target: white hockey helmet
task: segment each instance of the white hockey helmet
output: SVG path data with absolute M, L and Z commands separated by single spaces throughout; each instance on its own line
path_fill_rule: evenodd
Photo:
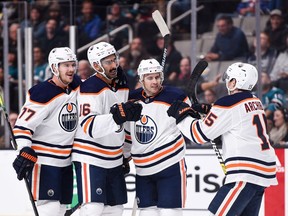
M 251 91 L 256 84 L 258 80 L 258 72 L 256 68 L 252 65 L 247 63 L 237 62 L 238 63 L 234 63 L 228 67 L 228 69 L 224 73 L 222 78 L 226 83 L 226 87 L 228 91 L 232 91 L 236 89 L 247 90 Z M 232 79 L 236 79 L 236 84 L 234 89 L 230 89 L 228 88 L 228 84 Z
M 137 70 L 140 82 L 142 83 L 144 75 L 147 74 L 160 73 L 161 79 L 161 83 L 162 83 L 164 79 L 163 68 L 156 59 L 152 59 L 152 58 L 150 59 L 142 60 L 139 65 Z
M 48 58 L 49 65 L 51 70 L 54 75 L 59 76 L 59 72 L 58 69 L 59 63 L 73 61 L 75 61 L 77 65 L 77 60 L 76 56 L 72 50 L 68 47 L 57 47 L 59 48 L 55 48 L 50 51 Z M 56 70 L 55 72 L 52 66 L 53 65 L 54 65 Z
M 116 64 L 118 68 L 119 63 L 119 59 L 118 54 L 115 49 L 114 46 L 106 42 L 100 42 L 96 44 L 91 46 L 90 46 L 87 52 L 87 56 L 91 66 L 94 68 L 93 63 L 96 62 L 102 69 L 103 70 L 102 73 L 104 73 L 104 68 L 102 67 L 101 60 L 110 55 L 115 54 L 116 58 Z

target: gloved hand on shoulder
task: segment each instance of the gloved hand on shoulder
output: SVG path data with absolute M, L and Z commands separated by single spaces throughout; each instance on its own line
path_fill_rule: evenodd
M 195 111 L 186 103 L 182 101 L 178 100 L 173 102 L 167 111 L 168 115 L 176 119 L 176 124 L 177 124 L 187 117 L 188 115 L 193 117 L 194 118 L 199 119 L 201 118 L 199 114 Z
M 192 107 L 192 109 L 200 113 L 204 114 L 208 114 L 212 106 L 210 104 L 202 103 L 193 103 L 191 107 Z
M 138 121 L 140 118 L 142 109 L 142 105 L 138 103 L 135 103 L 131 101 L 127 101 L 129 102 L 119 104 L 115 104 L 111 107 L 110 112 L 111 113 L 113 114 L 113 118 L 116 123 L 116 124 L 120 125 L 127 121 Z
M 13 163 L 13 166 L 17 174 L 17 178 L 20 180 L 21 180 L 25 177 L 30 175 L 32 172 L 34 165 L 37 161 L 37 157 L 38 159 L 36 152 L 30 147 L 25 147 L 20 150 L 19 154 L 16 158 Z

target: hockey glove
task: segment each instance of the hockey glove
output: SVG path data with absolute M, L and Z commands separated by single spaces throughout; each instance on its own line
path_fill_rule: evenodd
M 115 81 L 116 89 L 118 89 L 122 87 L 122 88 L 127 86 L 127 79 L 125 74 L 124 73 L 122 68 L 120 67 L 122 66 L 118 66 L 117 71 L 117 77 L 113 80 Z
M 210 104 L 200 103 L 201 104 L 197 103 L 193 103 L 195 104 L 192 104 L 192 109 L 200 113 L 204 114 L 208 114 L 212 106 Z
M 131 159 L 131 157 L 127 158 L 124 158 L 123 156 L 123 162 L 122 166 L 124 175 L 125 175 L 129 174 L 130 170 L 130 167 L 129 162 Z
M 28 147 L 23 147 L 25 148 L 21 149 L 19 154 L 16 158 L 13 163 L 13 166 L 17 174 L 17 178 L 20 180 L 29 175 L 30 175 L 37 160 L 37 155 L 35 151 L 32 148 Z
M 110 112 L 111 113 L 113 114 L 113 118 L 116 123 L 116 124 L 120 125 L 127 121 L 138 121 L 140 118 L 142 109 L 142 105 L 137 103 L 131 102 L 133 101 L 127 101 L 129 102 L 119 104 L 115 104 L 111 107 Z
M 168 115 L 169 116 L 174 117 L 176 120 L 176 125 L 189 115 L 193 117 L 194 118 L 200 119 L 200 115 L 195 111 L 186 103 L 182 101 L 178 100 L 179 101 L 174 101 L 171 105 L 167 111 Z

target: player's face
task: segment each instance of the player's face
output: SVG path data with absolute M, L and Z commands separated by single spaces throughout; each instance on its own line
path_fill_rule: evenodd
M 59 64 L 58 69 L 59 73 L 59 77 L 64 84 L 68 84 L 72 82 L 73 80 L 74 75 L 76 71 L 76 62 L 74 61 L 70 61 L 72 62 L 63 62 Z
M 101 60 L 102 67 L 103 67 L 105 71 L 105 75 L 109 78 L 112 79 L 117 77 L 117 68 L 119 65 L 119 60 L 114 54 L 112 55 L 111 55 Z
M 154 95 L 158 94 L 162 87 L 161 82 L 161 77 L 160 73 L 154 73 L 152 74 L 145 74 L 143 80 L 143 86 L 148 97 L 149 96 L 156 96 Z

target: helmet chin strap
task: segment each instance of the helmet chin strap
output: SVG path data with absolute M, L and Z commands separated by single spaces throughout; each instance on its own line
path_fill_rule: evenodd
M 62 84 L 66 87 L 71 83 L 64 83 L 62 80 L 60 76 L 60 71 L 59 73 L 58 68 L 55 68 L 56 72 L 55 74 L 54 72 L 54 74 Z
M 227 82 L 226 85 L 226 87 L 228 91 L 228 95 L 231 95 L 231 91 L 232 92 L 236 89 L 236 85 L 235 84 L 234 88 L 230 89 L 228 86 L 229 82 Z

